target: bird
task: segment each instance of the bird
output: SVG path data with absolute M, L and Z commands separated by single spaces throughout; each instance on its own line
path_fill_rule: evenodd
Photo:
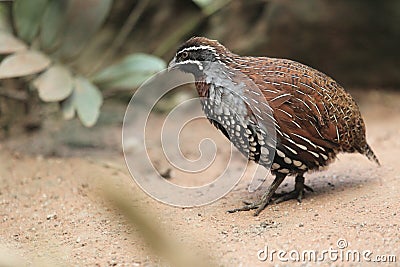
M 379 165 L 379 160 L 366 141 L 366 128 L 358 106 L 350 94 L 337 82 L 326 74 L 301 63 L 288 59 L 265 57 L 241 56 L 232 52 L 216 40 L 212 40 L 205 37 L 192 37 L 181 45 L 168 65 L 169 70 L 177 70 L 192 74 L 195 79 L 195 86 L 201 101 L 203 110 L 212 124 L 224 134 L 242 154 L 259 164 L 270 169 L 275 178 L 261 198 L 254 202 L 245 202 L 243 207 L 232 209 L 227 212 L 233 212 L 255 210 L 254 215 L 258 215 L 270 204 L 275 204 L 292 199 L 302 200 L 305 190 L 313 191 L 305 183 L 304 175 L 308 172 L 324 169 L 336 159 L 337 154 L 358 152 Z M 283 195 L 275 192 L 287 176 L 295 176 L 294 190 Z M 273 133 L 268 125 L 272 125 L 276 129 Z

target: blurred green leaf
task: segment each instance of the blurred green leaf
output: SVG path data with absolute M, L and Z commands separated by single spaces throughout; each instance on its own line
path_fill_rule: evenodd
M 50 59 L 41 53 L 33 50 L 29 50 L 27 51 L 23 51 L 7 56 L 0 64 L 0 79 L 5 78 L 19 77 L 34 74 L 38 72 L 42 71 L 48 67 L 51 63 Z
M 89 127 L 93 126 L 96 122 L 99 116 L 101 106 L 103 101 L 101 93 L 98 88 L 85 78 L 83 77 L 77 77 L 75 80 L 75 88 L 73 96 L 73 103 L 79 117 L 81 121 L 84 126 Z
M 11 13 L 9 9 L 7 4 L 3 2 L 0 2 L 0 31 L 12 32 L 12 28 L 11 21 L 10 16 L 11 18 Z
M 204 8 L 211 4 L 214 0 L 194 0 L 192 1 L 196 4 L 201 8 Z
M 230 0 L 193 0 L 193 2 L 199 6 L 202 10 L 204 15 L 205 14 L 207 16 L 211 15 L 222 8 L 223 7 L 230 2 L 232 1 Z
M 48 102 L 52 102 L 64 100 L 66 98 L 72 93 L 73 86 L 73 82 L 72 77 L 70 71 L 66 68 L 59 65 L 55 65 L 50 68 L 45 72 L 38 77 L 33 81 L 33 85 L 38 89 L 39 96 L 43 101 Z
M 19 37 L 30 44 L 38 32 L 41 19 L 46 7 L 48 0 L 15 0 L 13 4 L 13 17 L 15 26 Z
M 27 49 L 27 47 L 23 42 L 16 38 L 11 34 L 7 32 L 3 31 L 0 31 L 0 54 L 8 54 Z
M 68 3 L 66 23 L 66 27 L 62 33 L 62 40 L 60 50 L 61 55 L 66 58 L 70 58 L 78 55 L 90 38 L 100 27 L 106 18 L 111 8 L 112 0 L 70 0 Z
M 60 38 L 63 33 L 63 29 L 65 25 L 66 17 L 66 13 L 65 11 L 69 1 L 51 0 L 50 1 L 44 14 L 41 24 L 40 39 L 42 49 L 49 50 L 56 48 L 55 47 L 60 44 Z
M 157 57 L 151 55 L 138 53 L 129 55 L 122 61 L 103 70 L 94 76 L 93 81 L 105 87 L 112 88 L 127 88 L 129 89 L 140 86 L 143 82 L 156 73 L 166 68 L 166 63 L 161 59 Z
M 75 95 L 73 91 L 72 94 L 65 100 L 61 102 L 61 109 L 64 119 L 68 120 L 72 119 L 75 115 L 75 110 L 74 101 Z

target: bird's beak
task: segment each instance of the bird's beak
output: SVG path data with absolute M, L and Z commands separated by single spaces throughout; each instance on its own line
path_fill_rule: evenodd
M 175 57 L 169 62 L 168 67 L 167 71 L 168 70 L 169 71 L 173 70 L 176 66 L 176 59 Z

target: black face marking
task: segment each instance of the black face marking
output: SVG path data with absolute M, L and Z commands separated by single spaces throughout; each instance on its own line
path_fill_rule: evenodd
M 205 45 L 193 45 L 191 46 L 185 46 L 179 49 L 176 54 L 174 61 L 174 66 L 187 73 L 192 73 L 196 77 L 202 77 L 204 68 L 206 62 L 215 62 L 218 58 L 214 47 L 209 46 Z
M 214 62 L 218 59 L 215 53 L 215 49 L 211 47 L 207 46 L 192 46 L 190 47 L 185 47 L 178 50 L 176 54 L 176 61 L 177 63 L 182 62 L 184 62 L 188 60 L 190 61 L 194 61 L 203 62 L 203 61 Z

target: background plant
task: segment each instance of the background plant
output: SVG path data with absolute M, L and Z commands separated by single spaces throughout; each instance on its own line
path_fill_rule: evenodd
M 102 62 L 88 62 L 80 61 L 94 46 L 89 43 L 97 41 L 95 36 L 109 14 L 113 0 L 93 0 L 85 1 L 71 0 L 67 1 L 53 0 L 16 0 L 11 5 L 11 18 L 8 24 L 4 23 L 0 33 L 0 53 L 3 57 L 0 66 L 0 77 L 3 81 L 2 87 L 12 86 L 18 84 L 24 87 L 24 90 L 35 91 L 43 102 L 59 102 L 64 119 L 71 119 L 77 114 L 83 125 L 90 127 L 94 125 L 98 118 L 103 99 L 100 89 L 106 89 L 112 87 L 133 88 L 138 86 L 151 75 L 165 68 L 165 62 L 161 59 L 151 55 L 140 53 L 125 55 L 123 59 L 113 65 L 103 67 Z M 2 3 L 3 21 L 7 13 L 8 4 Z M 18 83 L 4 80 L 18 78 Z M 104 61 L 103 55 L 99 54 L 100 60 Z M 107 52 L 107 56 L 113 53 Z M 114 45 L 113 49 L 118 49 Z
M 36 94 L 44 102 L 60 102 L 60 109 L 65 119 L 71 119 L 77 115 L 83 124 L 88 127 L 93 126 L 98 119 L 103 101 L 103 92 L 112 89 L 132 89 L 137 87 L 148 78 L 166 67 L 165 61 L 158 57 L 145 53 L 131 53 L 118 56 L 119 60 L 115 62 L 114 58 L 150 2 L 148 0 L 140 1 L 132 10 L 119 32 L 112 35 L 106 35 L 99 31 L 109 15 L 113 5 L 113 0 L 89 0 L 85 1 L 73 0 L 17 0 L 7 3 L 1 3 L 0 56 L 0 80 L 4 96 L 14 100 L 23 100 L 31 113 Z M 205 1 L 196 0 L 195 2 L 205 11 L 189 25 L 196 25 L 203 17 L 211 14 L 230 1 Z M 157 49 L 156 54 L 163 54 L 164 50 L 175 44 L 175 38 L 179 38 L 194 26 L 178 31 L 178 36 L 173 35 Z M 108 37 L 109 47 L 99 47 L 105 43 Z M 14 95 L 15 91 L 20 91 L 21 97 Z

